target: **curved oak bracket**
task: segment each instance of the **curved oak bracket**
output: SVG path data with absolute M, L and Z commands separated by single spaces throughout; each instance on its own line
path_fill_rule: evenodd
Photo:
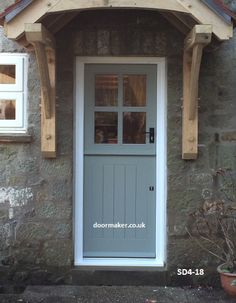
M 184 46 L 183 67 L 183 111 L 182 134 L 182 159 L 196 159 L 198 152 L 198 87 L 200 68 L 203 50 L 204 47 L 211 42 L 212 30 L 212 25 L 195 25 L 192 30 L 188 35 L 185 40 Z
M 55 43 L 54 38 L 51 34 L 42 24 L 38 23 L 32 24 L 25 24 L 25 34 L 27 41 L 33 45 L 36 55 L 37 60 L 40 79 L 41 89 L 41 149 L 42 153 L 45 158 L 56 158 L 56 115 L 55 100 L 56 96 L 55 91 L 55 76 L 56 72 L 55 51 Z

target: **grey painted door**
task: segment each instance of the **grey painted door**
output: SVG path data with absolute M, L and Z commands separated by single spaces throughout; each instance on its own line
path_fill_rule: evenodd
M 155 186 L 156 156 L 155 132 L 156 120 L 156 106 L 157 94 L 156 90 L 157 76 L 156 65 L 98 64 L 85 64 L 85 92 L 84 159 L 84 200 L 83 215 L 84 220 L 83 251 L 84 257 L 92 257 L 117 258 L 121 257 L 136 258 L 155 258 L 156 236 L 156 222 L 155 218 L 156 210 L 156 190 Z

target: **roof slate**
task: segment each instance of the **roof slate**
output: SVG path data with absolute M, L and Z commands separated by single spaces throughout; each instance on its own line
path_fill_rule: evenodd
M 1 14 L 0 12 L 0 25 L 3 25 L 4 21 L 8 22 L 10 21 L 16 16 L 30 4 L 35 0 L 16 0 L 15 3 L 6 8 Z
M 14 9 L 11 10 L 5 17 L 5 21 L 8 22 L 10 21 L 23 10 L 34 1 L 32 0 L 21 0 L 23 1 L 19 1 L 15 3 L 15 5 Z
M 231 23 L 231 16 L 227 14 L 223 8 L 217 4 L 217 1 L 213 0 L 200 0 L 203 2 L 212 10 L 225 20 L 227 23 Z

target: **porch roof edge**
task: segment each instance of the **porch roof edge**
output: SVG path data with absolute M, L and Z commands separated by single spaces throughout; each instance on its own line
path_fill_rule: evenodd
M 4 25 L 6 32 L 6 36 L 11 39 L 17 40 L 24 32 L 24 28 L 23 23 L 36 23 L 49 13 L 63 13 L 67 11 L 72 11 L 78 9 L 84 10 L 89 9 L 113 7 L 126 8 L 134 8 L 153 9 L 172 12 L 183 13 L 190 15 L 193 19 L 197 20 L 200 24 L 205 24 L 205 20 L 200 19 L 197 12 L 195 17 L 195 13 L 198 9 L 202 9 L 202 15 L 206 14 L 207 15 L 211 14 L 216 25 L 217 26 L 213 26 L 213 31 L 219 40 L 226 40 L 232 37 L 232 25 L 236 26 L 236 14 L 232 11 L 220 0 L 200 0 L 196 7 L 187 5 L 189 1 L 183 0 L 169 0 L 165 2 L 161 0 L 145 0 L 147 1 L 139 0 L 134 1 L 120 0 L 121 1 L 114 0 L 110 0 L 105 5 L 105 1 L 100 0 L 88 2 L 80 1 L 72 1 L 68 2 L 56 0 L 51 0 L 50 2 L 43 0 L 17 0 L 14 4 L 6 8 L 5 11 L 0 14 L 0 25 Z M 32 15 L 29 19 L 25 18 L 30 9 Z M 17 23 L 17 20 L 20 20 L 20 27 Z

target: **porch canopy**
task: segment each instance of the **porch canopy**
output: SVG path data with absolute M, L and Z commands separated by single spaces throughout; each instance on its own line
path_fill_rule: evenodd
M 36 54 L 41 84 L 41 149 L 44 156 L 50 158 L 56 157 L 56 88 L 55 72 L 56 68 L 55 57 L 55 43 L 54 34 L 61 29 L 82 11 L 100 9 L 133 9 L 156 10 L 160 12 L 167 20 L 186 36 L 184 44 L 183 59 L 183 112 L 182 135 L 182 155 L 183 159 L 196 159 L 198 151 L 198 81 L 202 55 L 204 47 L 213 41 L 218 42 L 230 39 L 233 35 L 233 29 L 236 18 L 235 14 L 225 6 L 221 0 L 169 0 L 165 1 L 161 0 L 86 0 L 19 0 L 8 8 L 0 15 L 0 24 L 4 26 L 5 34 L 8 38 L 16 41 L 28 49 L 34 48 Z

